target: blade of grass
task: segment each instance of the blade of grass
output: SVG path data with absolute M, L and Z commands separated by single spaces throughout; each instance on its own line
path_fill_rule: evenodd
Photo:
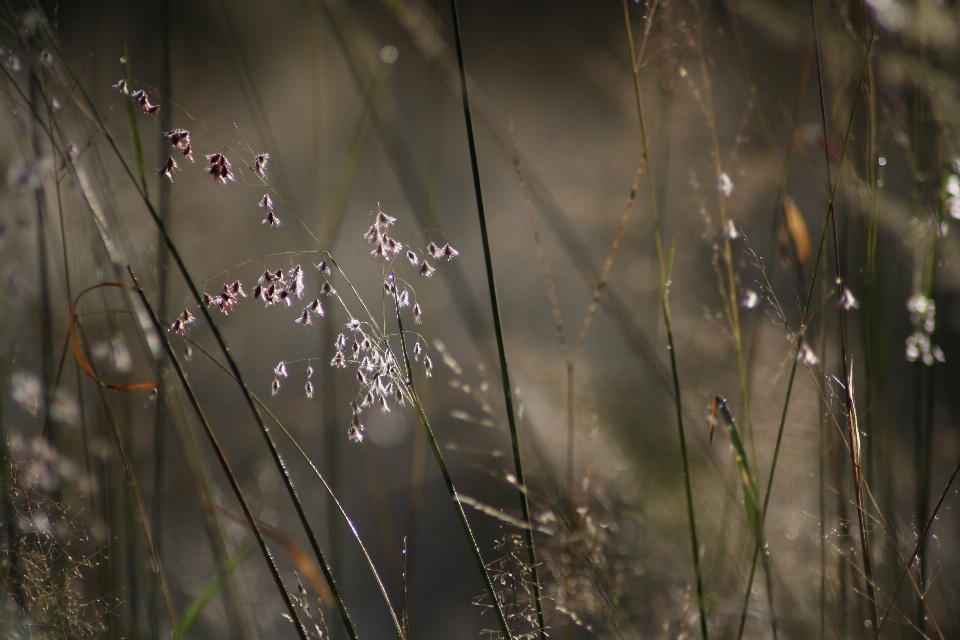
M 489 238 L 483 200 L 478 160 L 469 100 L 458 13 L 456 0 L 450 0 L 451 20 L 453 28 L 461 86 L 461 98 L 467 135 L 479 225 L 481 234 L 487 280 L 503 388 L 503 393 L 511 439 L 516 477 L 519 486 L 523 488 L 527 486 L 523 470 L 520 442 L 514 409 L 512 392 L 506 355 Z M 540 639 L 545 640 L 546 636 L 541 597 L 541 589 L 532 528 L 526 528 L 524 534 L 528 551 Z M 442 465 L 440 452 L 412 386 L 411 377 L 411 392 L 438 461 Z M 529 526 L 531 519 L 526 490 L 519 490 L 522 518 Z M 490 596 L 501 620 L 506 637 L 511 637 L 498 602 L 490 585 Z M 469 530 L 463 509 L 457 499 L 458 510 L 461 514 L 465 529 Z M 456 493 L 445 469 L 444 476 L 454 497 Z M 487 583 L 489 579 L 477 550 L 478 561 Z
M 801 330 L 796 336 L 796 353 L 798 357 L 805 341 L 805 333 L 809 327 L 810 312 L 817 278 L 823 258 L 823 253 L 833 211 L 833 204 L 840 181 L 837 179 L 828 191 L 830 195 L 826 214 L 823 224 L 813 271 L 808 287 L 802 313 Z M 778 428 L 771 465 L 765 491 L 763 514 L 767 513 L 788 411 L 792 394 L 796 371 L 799 360 L 795 358 L 792 365 Z M 842 168 L 850 138 L 862 86 L 876 33 L 877 26 L 874 25 L 873 35 L 868 42 L 863 64 L 857 83 L 852 106 L 837 166 Z M 742 638 L 751 594 L 753 578 L 759 553 L 755 551 L 745 594 L 737 640 Z M 766 283 L 769 289 L 769 279 Z
M 134 284 L 134 289 L 160 337 L 162 346 L 171 365 L 174 369 L 197 417 L 212 447 L 250 526 L 256 537 L 262 553 L 282 598 L 302 640 L 308 640 L 306 628 L 300 619 L 296 608 L 284 584 L 273 556 L 266 544 L 264 536 L 250 510 L 234 473 L 186 377 L 157 317 L 131 268 L 129 275 Z
M 127 109 L 127 116 L 135 159 L 135 163 L 140 187 L 145 197 L 147 197 L 148 189 L 145 172 L 143 152 L 137 121 L 137 107 L 128 88 L 125 98 Z M 121 62 L 123 73 L 123 77 L 127 87 L 132 87 L 132 81 L 128 53 L 126 43 L 121 41 Z
M 464 533 L 469 542 L 476 566 L 483 580 L 485 589 L 495 612 L 505 640 L 512 640 L 512 636 L 500 602 L 496 595 L 493 585 L 462 504 L 442 455 L 440 448 L 413 384 L 413 378 L 408 356 L 399 305 L 396 295 L 394 296 L 402 353 L 407 377 L 406 389 L 430 444 L 445 484 L 454 503 Z M 525 496 L 525 485 L 519 482 L 521 495 Z M 529 523 L 529 517 L 523 521 Z M 539 598 L 539 590 L 535 595 Z
M 863 494 L 861 464 L 859 446 L 851 448 L 855 492 L 867 595 L 875 638 L 879 638 L 879 624 L 872 563 Z M 859 434 L 856 430 L 852 382 L 849 363 L 847 358 L 848 350 L 845 321 L 845 310 L 843 305 L 839 305 L 838 310 L 842 366 L 845 382 L 845 403 L 848 417 L 851 443 L 859 441 Z M 820 105 L 828 190 L 832 194 L 833 188 L 828 145 L 828 136 L 822 70 L 822 64 L 819 35 L 817 25 L 815 0 L 811 0 L 810 5 L 814 33 Z M 831 222 L 834 247 L 835 264 L 838 292 L 844 292 L 844 277 L 841 268 L 839 243 L 833 197 L 830 198 L 828 218 Z M 863 80 L 862 76 L 856 88 L 856 95 L 859 100 Z M 863 76 L 866 72 L 872 38 L 865 59 Z M 840 173 L 838 167 L 837 182 L 839 182 Z
M 224 576 L 238 567 L 242 561 L 246 559 L 255 548 L 254 543 L 248 543 L 222 566 L 220 570 L 212 577 L 201 591 L 187 607 L 172 635 L 173 640 L 182 640 L 199 619 L 206 607 L 212 599 L 224 586 Z
M 622 0 L 623 7 L 641 136 L 643 151 L 643 161 L 645 166 L 658 261 L 662 310 L 667 336 L 675 408 L 677 421 L 688 524 L 692 551 L 702 640 L 707 640 L 709 636 L 706 615 L 699 544 L 697 537 L 688 455 L 683 420 L 683 413 L 680 387 L 669 302 L 669 292 L 671 272 L 676 243 L 671 244 L 668 266 L 665 262 L 652 168 L 649 163 L 649 149 L 639 76 L 640 59 L 635 48 L 633 31 L 627 0 Z M 645 19 L 645 34 L 649 33 L 657 3 L 655 2 Z
M 273 412 L 265 402 L 255 394 L 251 392 L 254 399 L 260 407 L 277 426 L 295 448 L 323 485 L 333 503 L 340 513 L 354 536 L 378 586 L 400 636 L 403 637 L 402 626 L 397 617 L 383 581 L 353 522 L 336 496 L 331 487 L 316 465 L 296 439 Z M 218 360 L 198 343 L 185 337 L 184 339 L 195 349 L 206 357 L 229 376 L 234 377 L 228 367 Z
M 311 544 L 312 549 L 322 567 L 327 565 L 312 527 L 307 518 L 301 502 L 285 465 L 243 379 L 238 367 L 220 332 L 203 302 L 203 298 L 188 270 L 177 248 L 158 213 L 143 190 L 139 194 L 151 218 L 161 232 L 163 239 L 199 308 L 201 314 L 210 328 L 220 349 L 232 371 L 249 409 L 267 445 L 274 463 L 281 475 L 290 498 Z M 82 86 L 78 84 L 94 122 L 110 145 L 127 174 L 133 178 L 131 171 L 102 120 L 97 114 L 95 106 Z M 340 616 L 352 639 L 356 640 L 356 630 L 341 599 L 340 604 Z M 73 73 L 69 66 L 65 66 L 69 73 Z
M 734 459 L 738 472 L 741 481 L 747 518 L 752 534 L 755 538 L 756 548 L 760 550 L 766 578 L 766 585 L 769 613 L 771 617 L 771 626 L 774 639 L 778 637 L 776 612 L 775 613 L 772 589 L 772 579 L 769 564 L 769 551 L 764 538 L 763 522 L 764 518 L 759 501 L 759 494 L 755 476 L 751 469 L 741 437 L 725 400 L 717 396 L 714 400 L 711 424 L 713 423 L 718 407 L 726 425 L 734 455 Z

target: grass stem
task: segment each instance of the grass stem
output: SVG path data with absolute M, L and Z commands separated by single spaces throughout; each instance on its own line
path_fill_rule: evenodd
M 545 640 L 546 636 L 537 559 L 526 490 L 527 485 L 523 469 L 520 440 L 517 426 L 505 348 L 488 231 L 483 201 L 478 158 L 470 107 L 456 0 L 450 0 L 451 17 L 455 41 L 461 88 L 461 98 L 468 141 L 478 218 L 481 235 L 487 281 L 501 373 L 503 392 L 512 447 L 516 477 L 518 483 L 522 517 L 527 526 L 524 532 L 529 558 L 540 639 Z M 439 451 L 423 415 L 418 399 L 415 404 L 430 438 L 439 462 Z M 504 632 L 506 636 L 511 636 L 504 622 Z M 499 605 L 494 598 L 494 603 L 499 613 Z M 457 500 L 458 508 L 462 514 L 462 507 Z M 453 491 L 453 485 L 448 482 L 450 490 Z M 462 519 L 466 527 L 465 514 Z M 489 579 L 484 569 L 485 579 Z

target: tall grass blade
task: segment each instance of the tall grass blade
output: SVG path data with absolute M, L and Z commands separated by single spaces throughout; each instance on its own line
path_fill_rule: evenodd
M 755 540 L 756 548 L 762 555 L 766 578 L 768 603 L 772 632 L 774 639 L 778 637 L 777 624 L 772 591 L 772 580 L 769 564 L 769 555 L 764 537 L 762 508 L 759 502 L 759 493 L 755 475 L 750 467 L 741 436 L 725 400 L 718 396 L 714 398 L 711 416 L 711 433 L 718 408 L 724 421 L 734 454 L 734 459 L 742 487 L 745 509 L 748 523 Z
M 399 304 L 395 295 L 396 316 L 398 322 L 401 347 L 407 379 L 407 391 L 429 442 L 449 493 L 455 505 L 460 522 L 470 546 L 473 557 L 496 615 L 505 640 L 513 640 L 503 609 L 494 589 L 491 579 L 460 499 L 442 455 L 440 448 L 413 384 L 413 378 L 406 345 Z M 521 494 L 525 496 L 525 485 L 521 484 Z M 544 629 L 542 625 L 539 630 L 543 633 Z M 524 520 L 529 523 L 529 517 Z M 539 597 L 539 591 L 535 594 Z
M 514 409 L 512 390 L 506 356 L 489 238 L 483 202 L 478 160 L 469 100 L 456 0 L 450 0 L 451 17 L 455 41 L 461 88 L 461 97 L 469 149 L 478 217 L 485 263 L 485 267 L 503 388 L 503 393 L 511 439 L 516 477 L 521 490 L 518 491 L 523 519 L 529 525 L 531 521 L 521 454 L 520 442 Z M 545 640 L 546 636 L 538 568 L 532 528 L 526 528 L 524 534 L 528 550 L 540 638 Z M 418 400 L 416 405 L 431 439 L 431 444 L 440 463 L 440 453 L 427 424 Z M 490 595 L 499 613 L 499 605 L 491 588 Z M 458 500 L 458 507 L 466 527 L 466 517 Z M 504 621 L 504 632 L 509 639 L 509 632 Z M 454 494 L 453 485 L 448 483 L 450 489 Z
M 673 396 L 677 421 L 688 524 L 692 550 L 701 635 L 703 640 L 707 640 L 709 635 L 703 586 L 701 561 L 693 501 L 688 454 L 685 435 L 681 394 L 669 302 L 670 277 L 675 249 L 675 243 L 671 243 L 670 254 L 665 262 L 652 168 L 649 161 L 650 156 L 639 76 L 639 67 L 642 54 L 657 6 L 655 1 L 645 19 L 646 23 L 640 56 L 636 49 L 627 0 L 622 1 L 627 35 L 643 152 L 643 161 L 646 170 L 647 182 L 659 267 L 661 302 L 668 343 Z
M 861 465 L 859 445 L 859 432 L 856 428 L 856 419 L 852 383 L 852 370 L 847 359 L 848 349 L 845 322 L 845 310 L 843 304 L 838 306 L 842 369 L 846 383 L 845 404 L 848 421 L 860 537 L 868 603 L 875 638 L 879 638 L 879 623 L 866 513 L 863 495 Z M 815 0 L 811 0 L 810 6 L 814 32 L 823 140 L 828 140 L 820 42 L 817 25 Z M 831 222 L 834 245 L 835 265 L 838 291 L 844 292 L 844 276 L 841 268 L 839 243 L 833 196 L 830 197 L 828 217 Z M 834 191 L 832 181 L 828 144 L 823 144 L 826 167 L 828 190 L 832 195 Z M 863 72 L 856 88 L 856 95 L 859 100 L 873 38 L 868 46 Z M 841 174 L 838 168 L 837 183 Z M 853 103 L 855 111 L 857 101 Z M 852 446 L 855 440 L 858 446 Z
M 134 284 L 133 287 L 159 335 L 164 350 L 171 365 L 175 371 L 195 413 L 212 447 L 251 528 L 256 537 L 262 553 L 282 598 L 302 640 L 308 640 L 307 631 L 299 616 L 298 612 L 284 584 L 273 556 L 268 547 L 262 532 L 251 512 L 234 473 L 215 435 L 212 430 L 164 332 L 164 328 L 155 314 L 134 273 L 130 269 L 129 274 Z
M 250 554 L 256 548 L 252 543 L 245 546 L 232 557 L 227 562 L 208 582 L 201 591 L 188 606 L 181 617 L 179 622 L 173 633 L 173 640 L 181 640 L 188 634 L 200 617 L 211 600 L 224 586 L 224 575 L 228 574 L 238 567 Z

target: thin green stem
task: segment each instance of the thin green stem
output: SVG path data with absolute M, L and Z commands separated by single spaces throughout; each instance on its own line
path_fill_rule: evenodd
M 195 413 L 212 447 L 250 526 L 256 538 L 275 583 L 302 640 L 308 640 L 308 634 L 288 591 L 284 584 L 273 556 L 268 547 L 263 534 L 247 503 L 234 473 L 187 379 L 165 334 L 164 328 L 160 323 L 132 270 L 128 268 L 130 277 L 134 284 L 134 288 L 158 335 L 167 358 L 177 375 Z
M 856 431 L 856 418 L 853 394 L 853 381 L 847 356 L 848 348 L 846 336 L 845 315 L 846 310 L 842 304 L 838 306 L 842 367 L 844 377 L 845 405 L 848 418 L 849 436 L 851 444 L 851 456 L 854 485 L 867 594 L 874 637 L 879 638 L 879 619 L 876 600 L 872 563 L 863 494 L 860 447 L 853 444 L 861 439 Z M 828 138 L 819 36 L 817 26 L 815 0 L 811 0 L 811 12 L 814 32 L 821 117 L 828 190 L 833 193 L 833 187 L 828 146 L 826 142 Z M 840 257 L 840 246 L 834 209 L 834 198 L 830 197 L 828 217 L 831 223 L 833 239 L 837 287 L 840 295 L 844 295 L 844 283 Z M 863 72 L 856 91 L 857 100 L 859 98 L 873 40 L 871 36 L 865 60 Z M 838 167 L 837 182 L 839 182 L 840 172 Z M 857 101 L 855 100 L 853 112 L 855 112 Z
M 834 211 L 833 204 L 839 184 L 839 174 L 844 162 L 862 87 L 874 39 L 870 38 L 860 75 L 857 84 L 838 163 L 838 180 L 832 184 L 829 190 L 829 199 L 826 216 L 824 220 L 814 264 L 814 268 L 808 287 L 802 314 L 801 329 L 796 335 L 796 353 L 799 358 L 804 343 L 815 286 L 823 258 L 823 253 L 830 224 Z M 780 449 L 799 359 L 794 357 L 791 369 L 777 433 L 771 465 L 766 486 L 763 510 L 764 518 L 767 512 L 779 456 Z M 753 577 L 760 549 L 755 549 L 742 609 L 738 640 L 743 636 L 747 612 L 752 589 Z M 874 37 L 876 33 L 876 25 L 874 25 Z
M 487 281 L 501 373 L 503 392 L 510 434 L 522 516 L 527 526 L 524 531 L 528 551 L 540 639 L 545 640 L 546 635 L 541 596 L 541 589 L 529 507 L 519 439 L 506 354 L 488 231 L 483 201 L 476 145 L 470 107 L 456 0 L 450 0 L 451 16 L 456 48 L 461 88 L 461 98 L 464 114 L 477 208 L 478 219 L 481 235 Z M 440 453 L 418 401 L 414 400 L 438 460 L 442 464 Z M 503 615 L 490 586 L 490 595 L 502 620 Z M 505 635 L 511 637 L 505 621 L 502 621 Z M 455 498 L 453 487 L 444 471 L 449 487 Z M 465 529 L 469 530 L 464 514 L 462 518 Z M 457 499 L 458 511 L 463 512 L 462 507 Z M 484 577 L 489 583 L 489 577 L 483 569 Z M 411 378 L 411 394 L 415 397 Z
M 690 474 L 690 468 L 684 427 L 681 394 L 669 302 L 669 272 L 665 263 L 652 168 L 649 161 L 649 149 L 639 76 L 639 59 L 637 55 L 627 0 L 622 1 L 631 60 L 631 64 L 643 151 L 643 156 L 653 222 L 659 270 L 662 308 L 667 337 L 675 408 L 677 421 L 688 522 L 694 566 L 701 633 L 704 640 L 709 637 L 703 588 L 701 560 L 697 535 Z M 656 9 L 656 2 L 646 18 L 646 33 L 651 28 L 653 14 Z M 671 245 L 670 259 L 671 265 L 675 248 Z
M 406 374 L 405 386 L 429 442 L 445 484 L 454 503 L 463 531 L 469 542 L 477 568 L 480 573 L 492 607 L 496 613 L 501 630 L 506 640 L 513 639 L 500 602 L 496 595 L 492 582 L 483 560 L 482 556 L 450 474 L 444 461 L 440 448 L 415 389 L 398 302 L 394 296 L 402 352 Z M 521 485 L 521 491 L 525 491 L 525 486 Z

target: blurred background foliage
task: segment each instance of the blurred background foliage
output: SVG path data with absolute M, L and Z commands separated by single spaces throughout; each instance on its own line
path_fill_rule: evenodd
M 960 16 L 955 2 L 931 0 L 464 2 L 457 7 L 507 357 L 524 457 L 548 634 L 553 638 L 699 636 L 702 616 L 713 637 L 868 638 L 877 630 L 866 582 L 872 582 L 884 637 L 955 637 L 960 631 L 956 490 L 960 364 L 960 149 Z M 533 581 L 523 530 L 463 114 L 450 4 L 442 0 L 16 2 L 2 3 L 0 149 L 0 347 L 3 507 L 0 636 L 12 638 L 159 637 L 247 638 L 294 637 L 296 630 L 208 440 L 134 293 L 95 284 L 128 279 L 129 263 L 160 321 L 169 326 L 184 308 L 201 315 L 144 202 L 154 206 L 201 293 L 239 279 L 249 294 L 261 272 L 305 264 L 310 299 L 323 281 L 314 269 L 318 237 L 377 317 L 393 312 L 363 235 L 380 209 L 394 217 L 399 240 L 426 230 L 456 246 L 461 255 L 415 285 L 435 374 L 417 387 L 516 637 L 537 637 Z M 297 441 L 316 468 L 273 426 L 274 436 L 360 638 L 398 634 L 354 531 L 363 540 L 408 638 L 471 637 L 499 627 L 413 406 L 367 414 L 364 442 L 348 441 L 354 373 L 328 367 L 346 313 L 329 298 L 326 317 L 300 327 L 297 308 L 265 310 L 249 298 L 215 321 L 249 388 Z M 281 476 L 203 318 L 184 336 L 166 335 L 275 556 L 280 575 L 314 636 L 348 637 Z M 694 570 L 675 407 L 674 371 L 681 394 L 700 572 Z M 739 479 L 748 467 L 769 504 L 759 518 L 770 569 L 756 564 L 757 537 Z M 269 177 L 282 227 L 263 226 L 262 184 L 247 166 L 259 152 L 270 153 Z M 171 181 L 157 174 L 173 151 L 160 132 L 189 128 L 196 165 L 182 157 Z M 237 181 L 224 187 L 205 174 L 204 154 L 231 157 Z M 850 437 L 860 440 L 866 532 L 862 537 Z M 122 78 L 161 109 L 146 115 L 114 87 Z M 657 251 L 653 204 L 673 267 L 666 284 Z M 711 444 L 711 402 L 726 397 L 732 421 L 719 417 Z M 737 465 L 726 435 L 736 423 L 747 467 Z M 268 393 L 279 361 L 294 362 L 278 393 Z M 625 13 L 641 56 L 635 87 Z M 673 354 L 663 320 L 663 300 L 671 302 Z M 330 499 L 316 469 L 338 496 L 350 522 Z M 302 392 L 309 358 L 315 396 Z M 863 537 L 870 543 L 872 571 L 865 571 Z M 641 95 L 647 144 L 637 118 Z M 157 390 L 128 386 L 160 380 Z

